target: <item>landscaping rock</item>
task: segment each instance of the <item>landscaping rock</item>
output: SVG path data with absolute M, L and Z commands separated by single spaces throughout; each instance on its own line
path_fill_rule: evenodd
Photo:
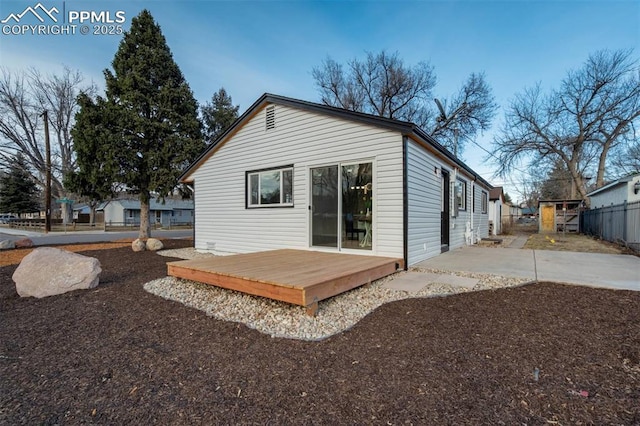
M 14 244 L 15 244 L 15 248 L 29 248 L 34 246 L 34 244 L 32 240 L 28 238 L 23 238 L 25 239 L 16 240 Z
M 146 242 L 146 246 L 147 250 L 152 251 L 157 251 L 163 249 L 164 245 L 163 244 L 160 240 L 153 238 L 149 238 Z
M 146 247 L 145 243 L 144 241 L 140 239 L 137 239 L 132 242 L 132 249 L 134 252 L 138 252 L 145 251 Z
M 44 247 L 36 249 L 24 258 L 14 273 L 12 278 L 16 284 L 16 291 L 22 297 L 28 297 L 32 296 L 38 298 L 65 293 L 73 290 L 95 288 L 98 284 L 101 271 L 100 263 L 97 259 L 51 247 Z
M 12 249 L 15 248 L 15 244 L 14 241 L 10 240 L 3 240 L 5 241 L 0 241 L 0 250 L 8 249 Z

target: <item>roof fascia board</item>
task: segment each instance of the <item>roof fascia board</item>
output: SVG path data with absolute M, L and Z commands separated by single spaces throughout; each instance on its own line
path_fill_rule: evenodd
M 625 184 L 633 180 L 633 176 L 627 176 L 629 177 L 622 178 L 609 184 L 595 190 L 587 194 L 587 196 L 591 196 L 610 189 L 617 187 L 617 186 Z

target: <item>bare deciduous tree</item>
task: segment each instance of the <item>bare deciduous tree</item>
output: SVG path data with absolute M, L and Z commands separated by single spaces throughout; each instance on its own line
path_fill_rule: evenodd
M 397 52 L 390 55 L 383 51 L 377 54 L 369 53 L 364 61 L 354 59 L 348 62 L 345 70 L 342 65 L 328 57 L 321 66 L 313 69 L 312 73 L 324 104 L 351 110 L 414 123 L 421 127 L 452 150 L 456 136 L 461 147 L 465 139 L 472 137 L 480 131 L 488 129 L 497 108 L 490 89 L 483 74 L 472 74 L 458 93 L 443 101 L 446 119 L 438 120 L 439 114 L 433 101 L 434 97 L 433 90 L 436 84 L 436 77 L 433 67 L 424 61 L 412 67 L 405 66 Z
M 617 150 L 616 154 L 612 160 L 612 164 L 620 171 L 620 175 L 626 175 L 640 173 L 640 139 L 636 136 L 632 137 L 629 134 L 629 140 L 621 149 Z M 632 134 L 635 134 L 635 128 L 632 129 Z
M 459 149 L 464 146 L 464 140 L 473 137 L 479 132 L 488 130 L 497 110 L 497 105 L 494 101 L 491 89 L 486 81 L 483 73 L 472 73 L 456 95 L 452 97 L 450 101 L 444 100 L 445 116 L 433 123 L 428 123 L 427 129 L 431 129 L 431 135 L 438 140 L 442 139 L 448 141 L 455 139 Z
M 593 53 L 580 69 L 568 72 L 559 89 L 544 94 L 539 84 L 515 96 L 505 116 L 505 122 L 499 135 L 494 139 L 494 156 L 497 160 L 500 175 L 507 175 L 524 162 L 536 165 L 561 161 L 565 166 L 572 179 L 572 195 L 586 199 L 585 176 L 595 176 L 596 189 L 604 185 L 611 153 L 634 135 L 633 128 L 640 116 L 640 75 L 637 62 L 631 58 L 631 51 L 604 51 Z
M 0 69 L 0 159 L 3 165 L 7 165 L 16 152 L 23 154 L 29 167 L 31 175 L 40 186 L 44 188 L 46 167 L 44 140 L 44 128 L 41 115 L 44 110 L 48 110 L 50 123 L 52 146 L 52 194 L 55 198 L 64 196 L 65 192 L 62 180 L 65 173 L 75 168 L 75 160 L 72 152 L 73 142 L 70 132 L 75 114 L 78 110 L 77 97 L 82 92 L 94 93 L 96 87 L 84 83 L 84 79 L 80 72 L 65 67 L 61 74 L 44 75 L 34 68 L 24 71 L 12 71 L 6 68 Z

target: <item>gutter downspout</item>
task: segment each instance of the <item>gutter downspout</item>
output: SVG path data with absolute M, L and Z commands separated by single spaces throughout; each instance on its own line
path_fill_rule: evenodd
M 471 234 L 470 239 L 470 245 L 474 245 L 475 244 L 474 237 L 474 232 L 475 230 L 474 225 L 475 207 L 476 209 L 475 202 L 476 202 L 475 195 L 475 187 L 477 178 L 478 177 L 474 176 L 474 179 L 471 184 L 472 190 L 472 206 L 471 210 L 470 231 Z
M 408 181 L 407 177 L 408 171 L 407 169 L 408 165 L 408 136 L 403 136 L 402 152 L 403 170 L 403 247 L 404 267 L 404 271 L 408 270 L 408 225 L 409 215 L 408 210 L 409 206 L 408 197 Z

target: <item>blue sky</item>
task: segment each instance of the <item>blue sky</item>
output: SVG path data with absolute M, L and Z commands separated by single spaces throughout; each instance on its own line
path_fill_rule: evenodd
M 485 0 L 471 1 L 180 1 L 42 1 L 44 8 L 71 11 L 108 11 L 112 17 L 120 10 L 125 12 L 124 30 L 128 29 L 132 18 L 146 7 L 160 25 L 175 58 L 200 103 L 204 103 L 221 87 L 225 87 L 242 112 L 265 91 L 310 101 L 320 100 L 310 71 L 328 56 L 343 63 L 354 57 L 364 58 L 365 52 L 397 51 L 407 65 L 427 60 L 434 66 L 437 77 L 435 97 L 452 96 L 471 72 L 484 72 L 500 107 L 492 129 L 476 139 L 478 143 L 488 149 L 510 99 L 525 88 L 540 82 L 544 88 L 556 87 L 569 69 L 579 67 L 591 52 L 601 49 L 635 49 L 634 56 L 640 57 L 640 0 L 493 1 Z M 15 70 L 32 66 L 46 72 L 59 71 L 63 64 L 79 70 L 102 87 L 104 83 L 102 71 L 109 67 L 121 39 L 118 35 L 69 34 L 61 35 L 2 34 L 0 38 L 0 64 Z M 491 177 L 494 168 L 486 162 L 484 151 L 472 144 L 468 144 L 463 156 L 469 165 L 495 184 L 509 183 Z M 0 4 L 0 20 L 39 2 L 2 0 Z M 20 23 L 38 24 L 34 17 L 25 15 Z M 511 186 L 506 184 L 508 192 L 518 198 Z

